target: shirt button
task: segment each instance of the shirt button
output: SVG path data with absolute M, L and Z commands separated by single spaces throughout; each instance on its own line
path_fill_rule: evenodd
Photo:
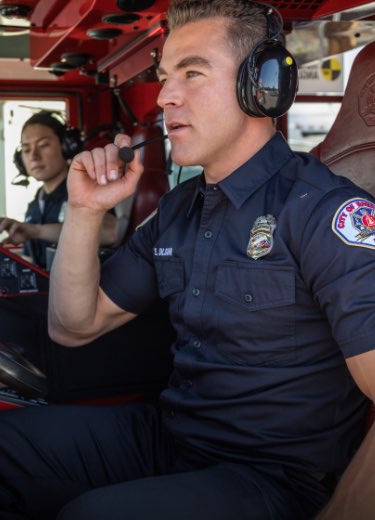
M 193 289 L 192 294 L 195 296 L 199 296 L 200 292 L 200 290 L 198 289 Z
M 249 294 L 245 294 L 244 297 L 245 302 L 249 303 L 253 301 L 253 297 L 252 295 L 248 293 Z
M 208 239 L 210 239 L 212 237 L 213 233 L 211 231 L 207 231 L 204 233 L 204 237 Z
M 196 348 L 200 348 L 201 346 L 201 342 L 199 340 L 195 340 L 193 343 L 194 347 Z
M 187 388 L 191 388 L 193 386 L 193 382 L 190 380 L 186 380 L 186 384 Z
M 218 189 L 218 188 L 215 184 L 213 187 L 213 191 L 217 191 Z
M 175 412 L 172 410 L 171 409 L 168 413 L 168 414 L 170 418 L 174 418 L 175 416 Z

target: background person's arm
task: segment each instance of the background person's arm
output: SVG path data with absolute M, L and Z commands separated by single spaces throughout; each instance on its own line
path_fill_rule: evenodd
M 18 245 L 30 240 L 44 240 L 53 243 L 57 243 L 61 232 L 62 224 L 60 223 L 46 224 L 37 224 L 20 222 L 16 220 L 5 217 L 0 219 L 0 233 L 5 231 L 9 234 L 2 242 Z
M 20 222 L 16 220 L 5 217 L 0 219 L 0 232 L 7 232 L 8 236 L 4 238 L 3 243 L 7 243 L 15 245 L 19 245 L 30 240 L 43 240 L 54 244 L 58 242 L 62 228 L 62 223 L 56 223 L 40 224 Z M 106 246 L 110 246 L 116 242 L 118 237 L 118 224 L 116 216 L 110 213 L 106 213 L 103 219 L 100 236 L 100 245 Z

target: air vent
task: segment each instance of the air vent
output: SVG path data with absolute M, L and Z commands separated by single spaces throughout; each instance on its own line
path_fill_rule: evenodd
M 131 24 L 140 20 L 141 19 L 140 15 L 128 13 L 130 14 L 112 14 L 104 16 L 102 19 L 103 22 L 111 24 Z
M 122 33 L 123 32 L 119 29 L 111 28 L 104 28 L 100 29 L 92 29 L 88 30 L 86 34 L 91 38 L 96 39 L 103 40 L 107 40 L 115 38 L 121 35 Z
M 29 6 L 18 4 L 10 4 L 6 5 L 1 5 L 0 8 L 0 16 L 11 18 L 14 17 L 26 18 L 29 13 L 30 13 L 31 9 Z
M 50 72 L 55 75 L 57 76 L 61 76 L 68 72 L 74 68 L 67 63 L 56 62 L 58 63 L 53 63 L 50 67 Z
M 83 66 L 91 57 L 89 54 L 79 53 L 65 53 L 61 55 L 61 61 L 65 64 L 69 65 L 71 67 L 75 68 Z

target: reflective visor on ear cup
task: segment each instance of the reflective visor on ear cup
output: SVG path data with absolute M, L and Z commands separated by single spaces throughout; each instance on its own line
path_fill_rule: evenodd
M 269 117 L 274 118 L 279 117 L 285 113 L 291 106 L 295 98 L 298 87 L 298 71 L 296 63 L 292 55 L 278 42 L 268 42 L 261 51 L 253 53 L 242 63 L 239 70 L 237 82 L 237 95 L 240 106 L 245 113 L 254 117 Z

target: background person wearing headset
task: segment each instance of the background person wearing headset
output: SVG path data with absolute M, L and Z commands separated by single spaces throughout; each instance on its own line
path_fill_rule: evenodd
M 24 222 L 4 217 L 0 219 L 0 232 L 6 231 L 8 235 L 4 242 L 16 245 L 24 244 L 24 252 L 35 264 L 46 269 L 46 247 L 57 244 L 64 219 L 68 193 L 66 183 L 70 160 L 83 149 L 79 131 L 75 128 L 68 128 L 59 118 L 56 114 L 45 111 L 41 111 L 33 115 L 24 123 L 21 134 L 21 143 L 14 155 L 14 161 L 18 169 L 22 184 L 28 184 L 28 175 L 44 183 L 38 190 L 35 197 L 30 203 L 27 209 Z M 117 239 L 117 220 L 114 214 L 107 213 L 103 222 L 101 237 L 101 245 L 110 247 Z

